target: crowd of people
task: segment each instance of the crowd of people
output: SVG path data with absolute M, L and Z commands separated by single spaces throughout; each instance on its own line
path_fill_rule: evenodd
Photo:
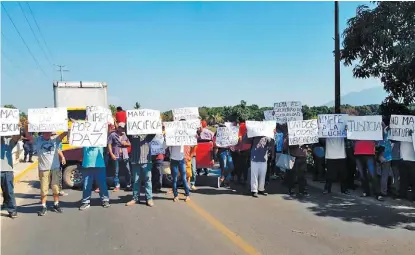
M 345 138 L 326 138 L 315 144 L 289 146 L 287 125 L 276 124 L 273 138 L 264 136 L 248 138 L 245 121 L 241 119 L 230 124 L 239 127 L 238 143 L 233 146 L 219 148 L 214 145 L 214 155 L 220 166 L 221 174 L 218 178 L 218 187 L 229 186 L 232 180 L 242 185 L 249 184 L 252 197 L 267 196 L 266 186 L 272 176 L 279 176 L 283 178 L 289 195 L 307 196 L 305 173 L 311 168 L 314 174 L 314 181 L 325 181 L 324 195 L 331 193 L 333 183 L 339 181 L 341 193 L 348 194 L 350 189 L 355 189 L 355 180 L 360 179 L 363 196 L 372 196 L 381 201 L 389 194 L 397 198 L 414 200 L 415 196 L 415 152 L 412 142 L 390 141 L 389 136 L 388 121 L 385 117 L 383 124 L 383 141 L 352 141 Z M 114 124 L 109 124 L 108 147 L 83 147 L 82 170 L 84 176 L 82 197 L 79 209 L 83 211 L 89 208 L 93 189 L 99 194 L 104 208 L 110 207 L 110 198 L 106 178 L 106 168 L 110 167 L 114 174 L 114 193 L 121 189 L 120 177 L 120 169 L 127 170 L 125 190 L 133 193 L 131 200 L 126 202 L 126 206 L 132 206 L 140 202 L 141 181 L 143 181 L 146 206 L 154 206 L 153 193 L 161 191 L 161 174 L 167 160 L 171 168 L 173 201 L 179 201 L 178 181 L 180 177 L 185 193 L 185 201 L 190 201 L 190 192 L 196 190 L 196 179 L 203 169 L 197 169 L 196 160 L 197 146 L 165 146 L 165 154 L 151 155 L 151 142 L 156 135 L 126 135 L 126 113 L 120 106 L 117 110 Z M 56 212 L 63 213 L 59 203 L 62 181 L 61 165 L 66 163 L 61 150 L 61 143 L 67 132 L 56 135 L 50 132 L 45 132 L 36 137 L 31 136 L 25 128 L 24 139 L 32 145 L 37 154 L 41 199 L 41 208 L 38 214 L 43 217 L 47 212 L 46 200 L 51 186 L 54 202 L 52 209 Z M 13 183 L 13 165 L 11 152 L 22 136 L 1 137 L 1 186 L 4 198 L 2 208 L 7 208 L 10 217 L 15 218 L 17 214 Z M 199 142 L 211 142 L 215 144 L 216 134 L 209 130 L 206 122 L 202 120 L 196 136 Z M 294 192 L 297 184 L 299 192 Z M 225 123 L 218 126 L 225 127 Z

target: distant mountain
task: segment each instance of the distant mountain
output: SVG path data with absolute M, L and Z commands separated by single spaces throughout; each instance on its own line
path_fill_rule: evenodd
M 341 104 L 344 105 L 346 104 L 354 106 L 359 106 L 375 104 L 379 104 L 384 100 L 387 95 L 388 94 L 384 91 L 383 87 L 379 86 L 380 87 L 375 87 L 367 89 L 357 92 L 352 92 L 345 95 L 341 96 Z M 323 105 L 326 106 L 330 107 L 334 106 L 334 101 L 329 102 Z

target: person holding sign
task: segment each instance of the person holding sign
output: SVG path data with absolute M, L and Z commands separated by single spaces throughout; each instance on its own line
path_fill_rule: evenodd
M 388 181 L 389 177 L 392 172 L 391 162 L 392 160 L 392 145 L 389 139 L 390 129 L 382 122 L 383 128 L 383 141 L 379 141 L 377 145 L 378 145 L 378 149 L 377 158 L 379 173 L 381 177 L 380 184 L 380 193 L 378 199 L 380 200 L 387 195 L 388 191 Z
M 220 146 L 217 140 L 223 137 L 217 137 L 217 133 L 216 131 L 215 138 L 216 136 L 215 142 L 215 146 L 217 151 L 216 156 L 218 154 L 221 171 L 221 175 L 218 179 L 218 189 L 222 186 L 229 186 L 230 179 L 231 177 L 231 173 L 234 169 L 234 165 L 233 160 L 231 154 L 230 146 L 226 146 L 218 147 Z M 231 129 L 220 123 L 219 128 Z M 229 139 L 229 136 L 225 138 Z M 238 129 L 235 130 L 238 132 Z M 223 140 L 222 143 L 224 143 Z M 233 146 L 237 144 L 232 145 Z
M 363 197 L 370 196 L 371 191 L 370 188 L 370 181 L 372 185 L 372 191 L 376 196 L 379 191 L 377 178 L 376 174 L 375 155 L 375 141 L 370 141 L 356 140 L 355 143 L 354 153 L 356 157 L 356 164 L 361 178 L 363 189 Z M 381 196 L 376 197 L 380 200 L 382 200 Z
M 83 152 L 82 163 L 84 179 L 83 187 L 82 204 L 79 209 L 82 211 L 87 210 L 90 206 L 90 201 L 92 190 L 92 186 L 94 181 L 96 181 L 98 185 L 99 189 L 99 193 L 102 203 L 102 207 L 107 208 L 110 206 L 109 201 L 109 197 L 107 185 L 106 180 L 106 171 L 104 157 L 104 147 L 83 147 Z
M 346 159 L 345 138 L 341 137 L 333 137 L 331 138 L 326 138 L 326 142 L 325 154 L 327 171 L 326 176 L 326 181 L 323 194 L 331 193 L 332 189 L 332 183 L 336 181 L 339 176 L 340 180 L 341 193 L 346 194 L 350 194 L 347 189 L 347 163 Z

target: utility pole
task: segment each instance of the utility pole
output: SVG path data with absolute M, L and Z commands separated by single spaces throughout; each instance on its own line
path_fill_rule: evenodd
M 340 107 L 341 105 L 341 98 L 340 93 L 341 95 L 340 82 L 340 45 L 339 24 L 339 8 L 338 1 L 334 1 L 335 7 L 334 5 L 335 9 L 334 8 L 335 13 L 334 18 L 335 16 L 335 108 L 334 106 L 335 113 L 340 113 L 341 111 Z
M 60 72 L 60 81 L 63 81 L 63 72 L 68 72 L 70 71 L 66 69 L 62 69 L 66 66 L 64 65 L 54 65 L 56 66 L 60 69 L 56 71 Z

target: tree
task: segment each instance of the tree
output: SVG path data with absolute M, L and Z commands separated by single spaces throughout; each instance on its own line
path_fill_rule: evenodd
M 117 107 L 116 106 L 111 104 L 110 106 L 109 104 L 109 107 L 111 111 L 113 116 L 115 116 L 115 115 L 117 111 Z
M 405 112 L 405 106 L 415 102 L 415 1 L 409 1 L 393 2 L 377 1 L 372 9 L 365 5 L 362 5 L 357 8 L 357 15 L 347 21 L 347 27 L 343 33 L 343 48 L 341 51 L 341 58 L 344 62 L 345 66 L 352 66 L 356 61 L 360 62 L 354 66 L 353 73 L 354 77 L 359 78 L 367 78 L 372 77 L 379 78 L 389 95 L 384 101 L 381 110 L 387 110 L 391 113 L 399 114 Z
M 141 108 L 141 104 L 137 102 L 135 102 L 134 109 L 140 109 Z
M 7 104 L 3 106 L 5 108 L 16 109 L 18 108 L 11 104 Z

